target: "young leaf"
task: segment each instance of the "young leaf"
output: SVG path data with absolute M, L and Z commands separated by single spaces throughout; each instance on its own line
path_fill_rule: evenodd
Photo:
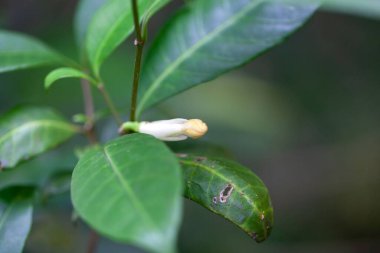
M 174 252 L 176 235 L 180 221 L 182 206 L 182 179 L 180 167 L 177 159 L 163 143 L 153 137 L 142 134 L 131 134 L 111 141 L 103 147 L 86 152 L 80 159 L 74 170 L 72 179 L 71 192 L 73 204 L 77 212 L 86 222 L 100 233 L 117 241 L 134 244 L 151 252 L 166 253 Z
M 16 166 L 21 160 L 25 160 L 31 157 L 41 153 L 65 141 L 73 135 L 78 132 L 78 128 L 68 122 L 55 112 L 49 108 L 29 107 L 18 107 L 0 117 L 0 168 L 10 168 Z
M 56 81 L 60 79 L 67 78 L 77 78 L 86 79 L 92 84 L 96 86 L 98 84 L 95 80 L 85 73 L 79 70 L 65 67 L 66 68 L 59 68 L 52 71 L 46 76 L 44 84 L 45 89 L 47 89 Z
M 65 61 L 61 56 L 36 39 L 26 35 L 18 33 L 0 30 L 0 73 L 10 71 L 44 65 L 61 63 Z
M 80 50 L 82 51 L 84 46 L 85 40 L 86 35 L 89 28 L 89 25 L 96 12 L 108 1 L 106 0 L 80 0 L 77 6 L 75 15 L 74 20 L 74 27 L 77 45 Z
M 309 18 L 316 9 L 316 5 L 310 4 L 295 4 L 276 2 L 269 2 L 265 0 L 194 0 L 168 23 L 156 40 L 148 53 L 141 78 L 140 101 L 138 108 L 138 115 L 147 108 L 167 98 L 198 84 L 208 81 L 227 71 L 237 67 L 252 59 L 280 42 L 297 29 Z
M 131 0 L 112 0 L 114 1 L 109 1 L 101 8 L 99 10 L 94 17 L 90 25 L 86 40 L 86 50 L 94 73 L 98 78 L 101 65 L 106 58 L 131 34 L 134 28 L 131 4 Z M 161 0 L 138 0 L 138 6 L 140 19 L 143 19 L 148 12 L 151 16 L 153 11 L 157 11 L 158 7 L 162 7 L 161 2 L 168 2 Z
M 229 220 L 241 228 L 250 236 L 258 242 L 264 241 L 269 235 L 271 231 L 273 223 L 273 209 L 268 191 L 263 182 L 250 170 L 235 162 L 223 159 L 202 157 L 185 155 L 180 155 L 180 162 L 184 171 L 185 189 L 185 197 L 190 199 L 198 203 L 213 212 Z
M 32 221 L 32 214 L 33 210 L 32 201 L 32 190 L 23 188 L 10 188 L 0 193 L 0 252 L 5 253 L 22 253 L 26 239 L 29 233 Z

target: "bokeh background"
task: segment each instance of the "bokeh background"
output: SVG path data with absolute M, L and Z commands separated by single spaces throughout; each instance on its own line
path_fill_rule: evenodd
M 270 191 L 275 211 L 275 224 L 272 236 L 265 243 L 257 244 L 232 224 L 189 201 L 185 200 L 185 214 L 179 238 L 180 253 L 207 253 L 290 252 L 295 253 L 314 252 L 371 253 L 380 252 L 380 46 L 380 20 L 319 11 L 307 24 L 284 43 L 252 62 L 209 83 L 201 85 L 171 99 L 144 115 L 145 120 L 177 117 L 200 118 L 208 123 L 210 131 L 201 143 L 187 142 L 190 146 L 200 146 L 204 152 L 225 153 L 249 167 L 263 179 Z M 77 0 L 0 0 L 0 28 L 24 32 L 37 37 L 71 57 L 77 57 L 72 22 Z M 81 222 L 71 223 L 72 209 L 68 192 L 43 201 L 34 214 L 34 224 L 24 252 L 31 253 L 48 253 L 85 252 L 88 239 L 88 228 Z M 44 75 L 52 68 L 39 68 L 0 75 L 0 114 L 18 104 L 51 105 L 69 117 L 82 111 L 81 90 L 77 80 L 63 80 L 48 92 L 43 89 Z M 121 110 L 127 111 L 132 79 L 131 72 L 134 53 L 131 38 L 105 63 L 103 71 L 108 89 Z M 80 146 L 84 141 L 79 138 L 44 156 L 24 165 L 33 179 L 33 171 L 43 168 L 49 171 L 59 168 L 72 169 L 76 161 L 69 148 Z M 150 42 L 164 22 L 183 2 L 176 0 L 151 20 Z M 142 252 L 137 249 L 118 244 L 102 238 L 97 252 Z M 114 135 L 116 127 L 105 120 L 98 132 L 104 140 Z M 95 93 L 97 108 L 105 108 L 100 97 Z M 10 183 L 9 179 L 0 178 L 0 185 Z

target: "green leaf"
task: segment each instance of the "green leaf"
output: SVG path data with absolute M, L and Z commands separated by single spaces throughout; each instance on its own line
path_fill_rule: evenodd
M 98 78 L 101 65 L 106 58 L 131 34 L 134 28 L 131 4 L 131 1 L 121 0 L 112 0 L 114 1 L 109 1 L 101 8 L 99 10 L 94 17 L 90 25 L 86 40 L 86 50 L 94 73 Z M 139 0 L 138 3 L 139 14 L 141 19 L 145 17 L 147 13 L 152 14 L 152 11 L 157 11 L 158 7 L 162 7 L 161 2 L 166 2 L 168 1 L 156 0 Z
M 80 159 L 74 170 L 71 187 L 72 199 L 75 210 L 86 222 L 100 233 L 117 241 L 134 244 L 151 252 L 168 253 L 174 252 L 176 236 L 181 217 L 182 203 L 181 197 L 182 193 L 182 177 L 178 160 L 162 142 L 148 135 L 140 134 L 131 134 L 114 140 L 108 143 L 103 147 L 85 153 Z
M 180 155 L 180 162 L 184 171 L 185 189 L 185 197 L 190 199 L 198 203 L 213 212 L 220 215 L 235 224 L 243 230 L 250 236 L 258 242 L 264 241 L 270 234 L 273 223 L 273 209 L 268 191 L 264 184 L 252 171 L 241 165 L 235 162 L 218 158 L 209 158 L 196 156 Z
M 251 60 L 282 41 L 289 35 L 301 26 L 312 14 L 317 6 L 310 4 L 269 3 L 264 0 L 195 0 L 171 20 L 161 32 L 148 53 L 143 69 L 141 79 L 140 100 L 138 108 L 138 115 L 147 108 L 167 98 L 198 84 L 208 81 Z
M 5 168 L 11 168 L 18 164 L 20 161 L 28 159 L 45 151 L 65 141 L 79 131 L 77 127 L 69 123 L 61 116 L 54 111 L 48 108 L 32 107 L 17 107 L 0 117 L 0 167 Z
M 47 89 L 56 81 L 60 79 L 67 78 L 76 78 L 85 79 L 89 81 L 93 85 L 97 86 L 97 84 L 96 80 L 95 80 L 85 73 L 79 70 L 65 67 L 66 68 L 59 68 L 52 71 L 46 76 L 44 85 L 45 89 Z
M 95 14 L 107 1 L 108 0 L 80 0 L 77 6 L 75 15 L 74 20 L 74 27 L 77 45 L 82 52 L 85 42 L 86 35 L 89 28 L 89 25 Z
M 26 35 L 18 33 L 0 30 L 0 73 L 10 71 L 44 65 L 61 63 L 66 60 L 61 58 L 61 56 L 36 39 Z
M 23 188 L 11 188 L 1 192 L 0 193 L 0 253 L 22 253 L 25 242 L 31 228 L 33 207 L 32 204 L 32 190 Z

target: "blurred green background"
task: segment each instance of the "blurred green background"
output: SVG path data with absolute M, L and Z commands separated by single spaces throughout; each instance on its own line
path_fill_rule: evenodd
M 265 243 L 257 244 L 233 225 L 191 202 L 186 201 L 184 219 L 179 238 L 180 253 L 317 252 L 380 252 L 380 21 L 328 12 L 318 12 L 307 25 L 281 45 L 246 66 L 171 99 L 144 115 L 144 120 L 179 117 L 190 118 L 200 118 L 209 124 L 209 133 L 202 141 L 225 147 L 227 153 L 249 167 L 263 179 L 270 191 L 275 211 L 275 224 L 272 236 Z M 72 21 L 77 0 L 0 0 L 0 28 L 24 32 L 35 36 L 71 57 L 77 56 L 73 34 Z M 39 68 L 0 75 L 0 114 L 18 104 L 50 105 L 61 111 L 69 118 L 74 114 L 82 112 L 81 90 L 77 80 L 64 80 L 47 92 L 43 88 L 44 75 L 52 68 Z M 83 223 L 71 224 L 72 209 L 69 194 L 66 193 L 42 203 L 33 215 L 35 219 L 25 252 L 35 253 L 66 252 L 85 252 L 88 236 L 88 229 Z M 112 96 L 122 110 L 127 112 L 130 98 L 131 71 L 134 54 L 130 38 L 106 63 L 103 69 L 105 83 Z M 80 138 L 24 166 L 30 168 L 42 166 L 49 170 L 58 167 L 71 169 L 75 164 L 75 158 L 69 150 L 84 142 Z M 181 5 L 181 1 L 175 1 L 151 20 L 150 41 L 170 14 Z M 102 239 L 97 252 L 137 252 L 141 251 Z M 97 130 L 104 140 L 114 136 L 116 127 L 105 120 Z M 104 108 L 103 102 L 95 91 L 97 109 Z

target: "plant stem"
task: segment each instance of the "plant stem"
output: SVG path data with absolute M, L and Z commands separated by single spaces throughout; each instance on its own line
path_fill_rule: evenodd
M 89 141 L 89 142 L 93 144 L 97 142 L 95 134 L 94 121 L 94 106 L 93 99 L 91 91 L 90 83 L 86 80 L 85 79 L 81 79 L 81 84 L 84 103 L 84 109 L 87 120 L 84 127 L 85 133 Z
M 136 113 L 137 99 L 139 82 L 141 66 L 141 62 L 143 50 L 145 42 L 141 33 L 141 27 L 139 23 L 139 15 L 138 11 L 137 0 L 131 0 L 132 2 L 133 15 L 135 30 L 136 38 L 134 42 L 134 44 L 136 47 L 135 63 L 134 67 L 133 84 L 131 101 L 130 116 L 130 121 L 135 121 L 136 119 Z
M 90 231 L 90 236 L 87 249 L 87 253 L 95 253 L 97 246 L 97 245 L 99 238 L 98 234 L 93 230 Z
M 84 104 L 84 109 L 87 119 L 87 120 L 84 127 L 86 137 L 91 145 L 96 145 L 94 144 L 98 143 L 95 131 L 95 119 L 93 98 L 89 81 L 85 79 L 81 79 L 82 92 L 83 96 Z M 96 233 L 95 231 L 91 230 L 90 232 L 90 236 L 87 248 L 87 253 L 93 253 L 96 251 L 97 243 L 99 239 L 99 237 Z
M 122 121 L 110 97 L 103 84 L 101 82 L 98 86 L 98 88 L 103 97 L 113 116 L 118 125 L 121 125 L 122 123 Z

